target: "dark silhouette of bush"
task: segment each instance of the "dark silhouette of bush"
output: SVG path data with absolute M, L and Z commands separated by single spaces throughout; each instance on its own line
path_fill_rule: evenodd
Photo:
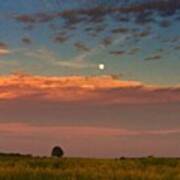
M 59 158 L 63 156 L 64 154 L 64 153 L 61 147 L 57 146 L 56 146 L 52 149 L 51 156 L 54 157 L 58 157 Z
M 150 155 L 146 158 L 151 159 L 156 158 L 152 155 Z
M 125 160 L 127 158 L 123 156 L 119 158 L 121 159 L 119 160 Z

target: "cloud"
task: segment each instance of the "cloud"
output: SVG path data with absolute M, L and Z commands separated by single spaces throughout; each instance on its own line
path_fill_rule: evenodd
M 156 27 L 158 23 L 162 27 L 169 27 L 172 22 L 166 17 L 171 15 L 178 14 L 177 9 L 180 9 L 179 0 L 171 1 L 172 0 L 165 1 L 159 0 L 157 1 L 138 1 L 138 3 L 127 2 L 121 3 L 123 2 L 110 3 L 110 6 L 108 2 L 104 3 L 97 3 L 96 7 L 95 5 L 87 6 L 80 6 L 74 9 L 67 8 L 53 11 L 37 12 L 39 13 L 19 14 L 13 15 L 13 18 L 18 22 L 22 23 L 25 27 L 25 28 L 30 30 L 34 27 L 40 24 L 44 23 L 51 29 L 51 33 L 53 37 L 51 41 L 57 45 L 59 43 L 63 43 L 73 39 L 74 36 L 78 37 L 77 32 L 82 30 L 82 26 L 84 30 L 82 33 L 86 33 L 86 35 L 96 37 L 105 33 L 113 34 L 118 39 L 121 34 L 126 34 L 128 38 L 137 42 L 148 36 L 156 30 L 156 28 L 152 28 L 152 32 L 147 31 L 149 30 L 140 31 L 146 27 L 150 28 L 153 22 Z M 106 47 L 112 44 L 112 38 L 108 38 L 108 37 L 103 39 L 101 43 Z M 130 21 L 132 25 L 138 27 L 138 31 L 133 33 L 130 26 L 126 26 L 128 21 Z M 76 47 L 80 50 L 87 51 L 90 49 L 83 45 L 78 43 Z M 110 23 L 109 20 L 115 24 L 115 26 Z M 65 34 L 59 31 L 65 31 Z M 77 39 L 77 42 L 82 40 Z
M 68 9 L 61 11 L 57 12 L 57 11 L 52 13 L 48 12 L 30 14 L 26 14 L 16 15 L 14 18 L 19 22 L 26 24 L 30 24 L 47 23 L 51 22 L 57 18 L 61 18 L 64 19 L 65 27 L 71 26 L 83 22 L 98 24 L 101 24 L 104 20 L 107 15 L 111 15 L 114 16 L 117 21 L 121 21 L 125 22 L 129 21 L 129 16 L 123 17 L 124 14 L 128 15 L 132 13 L 134 13 L 135 17 L 135 22 L 139 24 L 143 24 L 147 23 L 152 22 L 154 21 L 153 16 L 152 16 L 154 12 L 159 12 L 159 13 L 162 17 L 170 15 L 174 15 L 176 12 L 176 10 L 180 8 L 180 4 L 178 0 L 168 0 L 166 1 L 159 0 L 155 1 L 148 1 L 144 2 L 144 1 L 136 3 L 125 3 L 117 2 L 111 5 L 107 4 L 107 2 L 102 4 L 98 4 L 94 6 L 89 6 L 89 8 L 83 6 L 76 9 Z
M 88 51 L 80 54 L 73 58 L 69 60 L 64 60 L 56 56 L 56 54 L 52 51 L 47 48 L 40 48 L 33 51 L 24 51 L 24 55 L 33 58 L 37 58 L 39 60 L 46 61 L 49 65 L 54 66 L 77 69 L 92 68 L 96 69 L 97 65 L 86 61 L 87 56 L 91 54 L 94 51 Z
M 27 123 L 0 123 L 0 129 L 1 151 L 8 152 L 16 152 L 26 154 L 41 155 L 47 155 L 51 152 L 51 148 L 56 144 L 60 144 L 63 148 L 65 152 L 66 156 L 83 157 L 100 157 L 105 158 L 109 157 L 117 158 L 122 156 L 129 157 L 139 157 L 146 156 L 150 154 L 157 156 L 175 157 L 179 156 L 179 146 L 178 139 L 180 132 L 180 128 L 160 128 L 157 130 L 134 130 L 126 128 L 97 127 L 91 126 L 72 126 L 56 125 L 44 126 L 42 123 L 41 126 L 35 125 L 31 125 Z
M 146 37 L 151 33 L 148 31 L 142 31 L 144 32 L 140 32 L 135 35 L 141 37 Z
M 133 55 L 137 53 L 142 49 L 138 47 L 133 47 L 135 48 L 130 49 L 128 53 L 129 55 Z
M 171 24 L 171 21 L 167 20 L 162 20 L 159 24 L 160 26 L 164 28 L 169 28 L 167 27 L 171 26 L 172 22 Z
M 0 48 L 3 49 L 7 49 L 7 45 L 4 43 L 0 42 Z
M 66 42 L 69 38 L 69 36 L 64 33 L 59 33 L 55 35 L 54 40 L 55 43 L 62 43 Z
M 175 47 L 173 48 L 176 50 L 180 50 L 180 46 L 178 45 Z
M 180 134 L 180 129 L 169 129 L 149 130 L 137 130 L 139 131 L 134 130 L 115 128 L 102 127 L 84 126 L 37 126 L 29 125 L 26 123 L 0 123 L 0 129 L 1 135 L 3 134 L 14 135 L 21 134 L 21 136 L 29 136 L 33 134 L 38 134 L 40 133 L 45 135 L 48 134 L 53 134 L 54 138 L 56 136 L 63 136 L 82 137 L 87 137 L 91 136 L 100 137 L 129 136 L 154 136 L 165 135 L 176 134 Z
M 102 45 L 104 45 L 106 47 L 112 44 L 113 40 L 113 38 L 109 36 L 107 37 L 105 37 L 102 41 Z
M 63 102 L 93 102 L 101 104 L 144 104 L 163 103 L 167 103 L 180 102 L 180 87 L 156 87 L 143 85 L 142 83 L 135 81 L 123 81 L 112 76 L 102 76 L 98 77 L 94 76 L 84 77 L 86 76 L 52 77 L 36 76 L 20 74 L 12 74 L 14 75 L 2 76 L 0 78 L 0 99 L 4 100 L 15 99 L 36 99 L 48 101 Z
M 4 76 L 0 77 L 0 95 L 1 99 L 14 98 L 29 98 L 30 96 L 34 96 L 45 99 L 63 101 L 86 100 L 89 98 L 96 99 L 99 93 L 98 91 L 111 89 L 120 87 L 124 87 L 139 86 L 139 83 L 135 82 L 121 82 L 114 80 L 110 77 L 83 77 L 79 76 L 65 77 L 47 77 L 35 76 L 20 74 L 12 74 L 14 75 Z
M 0 57 L 2 55 L 6 55 L 10 53 L 10 50 L 9 50 L 7 45 L 4 43 L 0 42 Z
M 90 48 L 85 45 L 84 43 L 80 42 L 76 42 L 74 45 L 78 50 L 83 51 L 88 51 L 86 52 L 90 51 Z
M 11 52 L 7 49 L 2 49 L 4 48 L 0 49 L 0 55 L 6 55 L 10 53 Z
M 87 19 L 84 18 L 86 17 L 79 16 L 81 15 L 77 12 L 79 11 L 73 10 L 66 10 L 61 13 L 56 14 L 61 17 L 65 20 L 65 27 L 72 27 L 72 25 L 75 25 Z
M 138 24 L 144 25 L 145 24 L 154 22 L 155 20 L 153 16 L 153 12 L 151 11 L 145 11 L 143 12 L 138 14 L 135 19 L 135 22 Z
M 24 14 L 15 16 L 15 19 L 20 22 L 29 24 L 40 23 L 45 23 L 50 21 L 59 16 L 57 15 L 59 14 L 49 13 L 51 14 L 47 13 L 38 13 L 36 14 L 28 14 L 30 15 Z
M 31 39 L 27 37 L 23 37 L 22 40 L 23 43 L 27 45 L 29 45 L 33 42 L 32 41 Z
M 145 60 L 149 60 L 147 61 L 152 60 L 160 60 L 162 58 L 161 55 L 157 55 L 159 54 L 155 55 L 145 58 Z
M 110 54 L 118 56 L 124 55 L 126 52 L 122 50 L 120 51 L 110 51 Z
M 94 68 L 95 70 L 96 66 L 95 64 L 91 64 L 86 62 L 82 59 L 80 59 L 84 57 L 80 56 L 77 56 L 74 60 L 70 61 L 60 61 L 55 63 L 55 65 L 63 67 L 78 69 L 80 69 L 89 68 L 87 69 Z
M 129 29 L 128 28 L 120 27 L 122 28 L 117 28 L 112 30 L 112 33 L 116 34 L 117 33 L 128 33 L 129 31 Z

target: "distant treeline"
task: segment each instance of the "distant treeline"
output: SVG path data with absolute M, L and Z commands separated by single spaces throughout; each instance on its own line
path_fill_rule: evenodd
M 27 154 L 13 153 L 0 153 L 0 156 L 3 157 L 32 157 L 32 155 L 31 154 Z

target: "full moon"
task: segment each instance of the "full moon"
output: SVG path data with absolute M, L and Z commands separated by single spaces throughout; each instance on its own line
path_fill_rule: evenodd
M 105 69 L 105 65 L 103 64 L 99 64 L 98 67 L 100 70 L 104 70 Z

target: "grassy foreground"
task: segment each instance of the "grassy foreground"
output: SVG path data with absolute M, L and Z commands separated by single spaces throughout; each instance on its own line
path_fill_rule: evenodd
M 170 159 L 152 158 L 130 159 L 91 159 L 69 158 L 56 159 L 48 158 L 37 158 L 28 156 L 8 155 L 0 155 L 0 180 L 75 180 L 97 180 L 112 180 L 110 179 L 117 180 L 140 180 L 142 179 L 147 180 L 152 179 L 150 180 L 162 179 L 167 180 L 180 179 L 180 159 Z

